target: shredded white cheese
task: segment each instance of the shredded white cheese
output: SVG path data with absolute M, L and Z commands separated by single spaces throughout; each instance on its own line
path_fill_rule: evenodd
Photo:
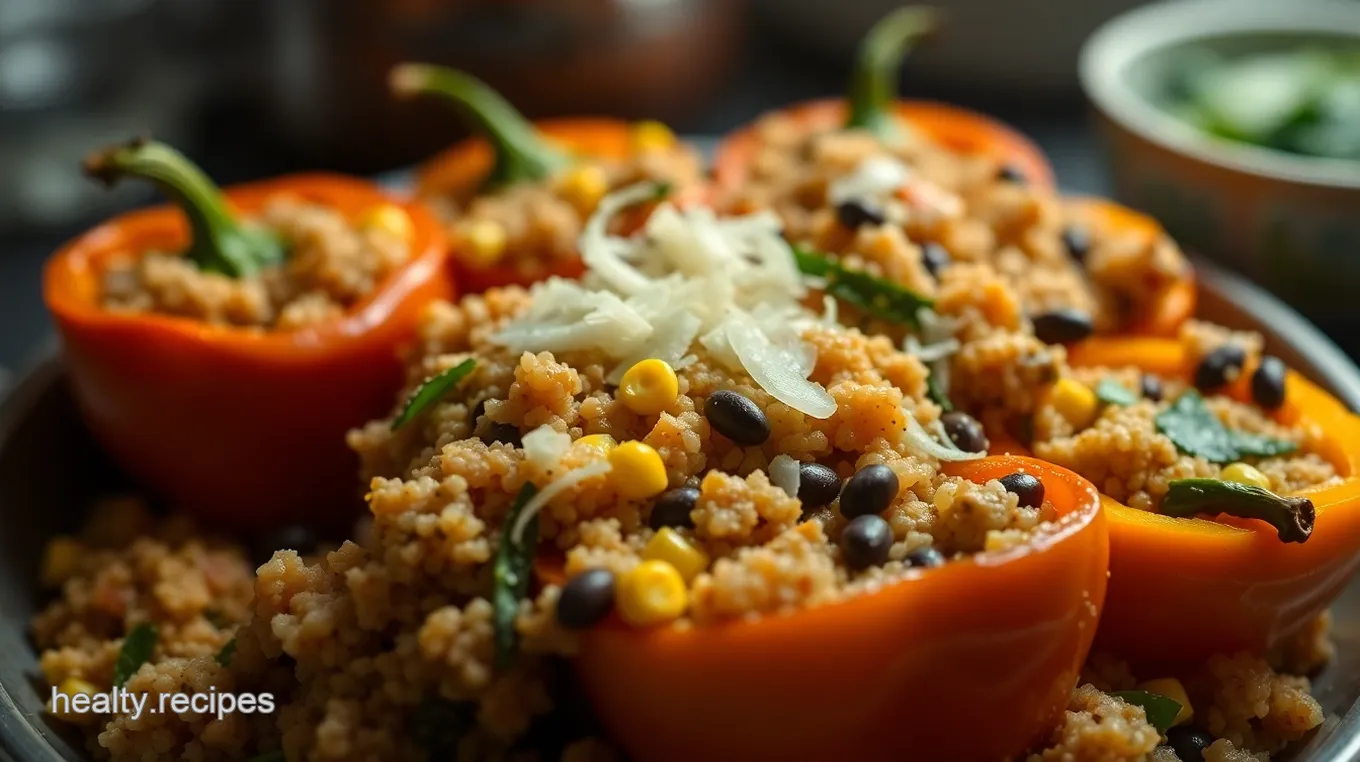
M 545 423 L 522 437 L 522 444 L 527 460 L 546 471 L 556 467 L 571 445 L 572 440 L 569 434 L 558 431 Z
M 786 454 L 780 454 L 771 460 L 768 471 L 771 483 L 783 490 L 790 497 L 797 497 L 801 484 L 801 474 L 798 461 Z
M 654 209 L 641 233 L 625 238 L 608 234 L 608 221 L 628 206 L 651 198 L 655 187 L 646 183 L 632 186 L 605 197 L 585 227 L 579 242 L 587 272 L 579 282 L 556 278 L 534 285 L 531 303 L 525 314 L 502 329 L 493 340 L 514 351 L 599 351 L 614 362 L 607 379 L 616 383 L 630 366 L 641 359 L 659 358 L 678 368 L 694 362 L 692 347 L 696 341 L 732 371 L 747 373 L 773 397 L 812 417 L 827 418 L 837 406 L 825 389 L 808 378 L 816 364 L 816 350 L 802 339 L 802 331 L 824 319 L 800 305 L 807 288 L 776 216 L 769 212 L 734 218 L 718 218 L 711 209 L 698 207 L 681 210 L 665 202 Z
M 834 205 L 855 201 L 873 200 L 880 201 L 895 194 L 912 176 L 910 169 L 902 162 L 890 156 L 884 155 L 873 155 L 862 160 L 851 173 L 839 177 L 828 186 L 827 193 L 828 200 Z

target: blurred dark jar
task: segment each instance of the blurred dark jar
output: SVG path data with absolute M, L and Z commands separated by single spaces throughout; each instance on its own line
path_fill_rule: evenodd
M 386 74 L 396 62 L 415 60 L 459 66 L 485 79 L 530 115 L 606 114 L 630 118 L 650 117 L 681 123 L 712 96 L 733 61 L 740 2 L 733 0 L 270 0 L 262 5 L 267 19 L 268 113 L 291 150 L 313 161 L 358 171 L 382 169 L 422 158 L 464 133 L 447 109 L 430 103 L 395 104 L 387 91 Z

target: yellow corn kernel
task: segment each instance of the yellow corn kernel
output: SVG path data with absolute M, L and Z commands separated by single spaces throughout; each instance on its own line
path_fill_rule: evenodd
M 1078 430 L 1085 429 L 1094 421 L 1098 411 L 1098 400 L 1094 392 L 1088 386 L 1070 378 L 1062 378 L 1055 383 L 1051 391 L 1050 402 L 1062 416 Z
M 635 151 L 639 153 L 669 151 L 676 143 L 676 137 L 669 127 L 662 123 L 654 120 L 644 120 L 634 124 L 632 128 L 632 143 Z
M 405 210 L 393 204 L 382 204 L 367 209 L 360 217 L 360 225 L 362 229 L 382 231 L 402 241 L 408 241 L 414 236 L 414 228 L 410 217 Z
M 1164 696 L 1179 703 L 1181 708 L 1173 722 L 1173 725 L 1181 725 L 1190 721 L 1193 717 L 1193 709 L 1187 694 L 1181 682 L 1174 678 L 1159 678 L 1147 681 L 1137 687 L 1142 690 Z
M 640 415 L 656 415 L 668 408 L 676 401 L 679 393 L 678 377 L 672 367 L 661 359 L 647 359 L 639 362 L 630 367 L 623 376 L 619 388 L 619 398 L 628 409 Z
M 468 264 L 478 267 L 488 267 L 496 263 L 504 253 L 508 244 L 508 235 L 503 225 L 492 220 L 480 219 L 472 222 L 464 227 L 461 234 L 464 244 L 462 253 Z
M 68 723 L 75 724 L 88 724 L 100 719 L 101 715 L 90 711 L 82 712 L 71 711 L 69 705 L 70 698 L 76 695 L 93 695 L 99 693 L 99 688 L 88 681 L 75 677 L 67 677 L 61 681 L 55 691 L 60 695 L 66 697 L 66 701 L 49 701 L 47 709 L 50 714 Z
M 616 583 L 616 606 L 623 620 L 631 625 L 641 627 L 659 624 L 673 620 L 683 614 L 688 605 L 688 591 L 685 581 L 677 569 L 665 561 L 655 560 L 644 560 L 631 570 L 620 577 Z
M 48 541 L 45 547 L 41 563 L 40 574 L 42 584 L 50 588 L 59 587 L 76 572 L 81 558 L 85 552 L 84 546 L 78 541 L 68 536 L 57 536 Z
M 657 560 L 667 562 L 678 571 L 687 583 L 691 582 L 696 576 L 708 567 L 709 561 L 708 555 L 692 544 L 680 533 L 669 527 L 663 527 L 653 537 L 643 549 L 642 558 L 646 560 Z
M 584 436 L 576 440 L 576 444 L 595 448 L 606 454 L 617 446 L 617 442 L 611 435 L 605 434 L 593 434 Z
M 1236 462 L 1224 467 L 1221 473 L 1221 479 L 1242 484 L 1259 487 L 1267 490 L 1271 489 L 1271 481 L 1265 474 L 1251 465 L 1241 462 Z
M 619 444 L 608 452 L 608 459 L 612 469 L 613 478 L 617 491 L 626 498 L 637 499 L 652 497 L 664 491 L 668 485 L 668 478 L 664 463 L 655 449 L 644 443 L 634 440 Z
M 576 167 L 568 171 L 560 177 L 557 183 L 557 192 L 584 214 L 593 210 L 608 190 L 608 180 L 603 169 L 596 165 L 589 164 Z

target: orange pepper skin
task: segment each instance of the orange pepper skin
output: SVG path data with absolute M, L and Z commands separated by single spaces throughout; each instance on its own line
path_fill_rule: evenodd
M 1343 404 L 1294 372 L 1288 374 L 1286 403 L 1273 416 L 1282 423 L 1312 422 L 1322 428 L 1321 454 L 1336 466 L 1341 482 L 1299 492 L 1312 500 L 1316 510 L 1315 529 L 1306 543 L 1279 543 L 1273 528 L 1263 522 L 1224 516 L 1217 520 L 1173 518 L 1137 510 L 1102 496 L 1110 520 L 1111 550 L 1109 594 L 1096 646 L 1140 665 L 1191 665 L 1201 663 L 1212 654 L 1247 650 L 1262 653 L 1312 620 L 1335 600 L 1360 563 L 1360 421 Z M 1148 338 L 1094 338 L 1073 347 L 1069 358 L 1073 365 L 1133 365 L 1164 376 L 1188 379 L 1193 371 L 1178 342 Z M 1249 372 L 1245 372 L 1225 392 L 1243 401 L 1249 400 Z M 993 447 L 1024 452 L 1013 440 Z
M 154 492 L 211 524 L 244 531 L 299 520 L 331 525 L 348 520 L 362 490 L 353 476 L 359 461 L 343 442 L 347 429 L 383 415 L 392 406 L 405 378 L 397 347 L 413 337 L 421 313 L 431 301 L 454 297 L 442 231 L 423 206 L 403 205 L 413 224 L 411 259 L 341 319 L 294 332 L 281 333 L 211 325 L 196 320 L 159 314 L 116 314 L 99 305 L 101 273 L 111 259 L 157 249 L 175 251 L 187 245 L 188 232 L 181 212 L 168 206 L 121 215 L 70 242 L 47 262 L 43 296 L 63 339 L 66 365 L 77 401 L 93 434 L 124 468 Z M 226 197 L 238 213 L 260 212 L 269 197 L 284 194 L 330 206 L 351 219 L 378 203 L 396 203 L 371 184 L 334 175 L 300 175 L 228 189 Z
M 1194 315 L 1197 305 L 1197 294 L 1193 272 L 1187 264 L 1182 275 L 1166 284 L 1141 313 L 1136 316 L 1126 333 L 1137 335 L 1175 337 L 1183 323 Z M 1141 235 L 1148 245 L 1167 235 L 1158 222 L 1152 218 L 1126 207 L 1104 199 L 1084 197 L 1070 199 L 1065 202 L 1067 211 L 1095 230 L 1108 235 Z
M 426 162 L 416 172 L 417 197 L 424 198 L 454 196 L 467 197 L 476 191 L 493 167 L 493 154 L 487 141 L 479 136 L 459 142 Z M 580 156 L 622 161 L 633 155 L 633 125 L 628 121 L 604 118 L 579 117 L 542 120 L 535 123 L 535 129 L 551 143 Z M 551 276 L 577 278 L 585 271 L 578 257 L 569 258 L 535 270 L 512 263 L 498 264 L 484 269 L 463 264 L 467 260 L 454 250 L 451 258 L 461 293 L 479 293 L 491 288 L 512 285 L 526 286 Z M 678 204 L 703 203 L 710 197 L 707 187 L 699 183 L 671 201 Z M 632 227 L 640 227 L 650 210 L 650 205 L 632 211 Z M 508 251 L 505 258 L 513 258 L 514 252 Z
M 924 133 L 926 137 L 952 151 L 965 154 L 982 155 L 1014 166 L 1022 171 L 1030 184 L 1049 189 L 1056 187 L 1053 170 L 1041 150 L 1028 138 L 997 120 L 963 108 L 931 101 L 899 100 L 894 103 L 894 111 L 900 119 Z M 725 137 L 717 148 L 714 166 L 715 183 L 719 189 L 735 189 L 747 182 L 749 168 L 756 157 L 760 143 L 757 127 L 753 124 L 741 128 Z M 805 102 L 787 107 L 781 111 L 810 133 L 843 129 L 847 116 L 847 104 L 844 99 L 832 98 Z
M 682 628 L 630 629 L 613 619 L 584 634 L 576 664 L 582 683 L 607 731 L 636 762 L 822 762 L 900 760 L 904 751 L 898 740 L 910 738 L 913 759 L 993 762 L 1020 753 L 1050 728 L 1063 711 L 1093 636 L 1106 586 L 1107 543 L 1105 520 L 1093 487 L 1072 473 L 1032 459 L 990 458 L 951 466 L 950 471 L 980 482 L 1023 469 L 1040 477 L 1062 520 L 1026 547 L 984 554 L 934 569 L 917 571 L 877 592 L 790 614 Z M 987 718 L 985 733 L 977 730 L 979 716 Z

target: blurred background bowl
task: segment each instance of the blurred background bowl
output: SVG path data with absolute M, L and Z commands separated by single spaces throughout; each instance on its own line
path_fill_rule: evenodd
M 1150 5 L 1124 14 L 1098 29 L 1081 52 L 1080 75 L 1105 140 L 1118 199 L 1157 216 L 1182 245 L 1244 272 L 1326 327 L 1351 330 L 1356 319 L 1355 295 L 1360 289 L 1360 162 L 1309 157 L 1215 139 L 1155 104 L 1171 75 L 1171 63 L 1193 46 L 1227 56 L 1278 51 L 1311 44 L 1360 48 L 1360 3 L 1311 0 L 1178 0 Z

